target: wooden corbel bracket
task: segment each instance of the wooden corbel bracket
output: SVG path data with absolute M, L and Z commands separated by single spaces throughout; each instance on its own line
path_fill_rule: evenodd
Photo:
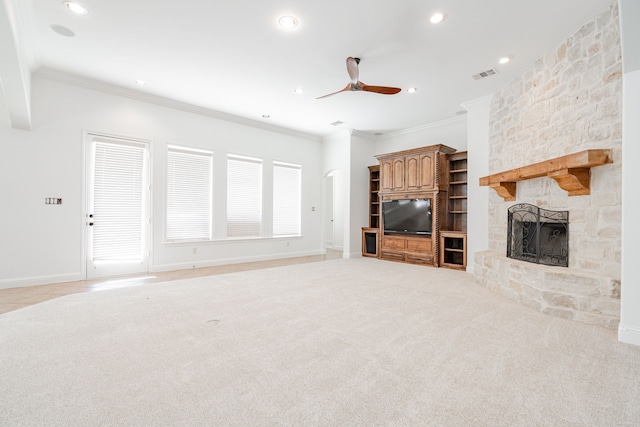
M 498 182 L 500 183 L 490 184 L 490 187 L 494 189 L 498 195 L 506 201 L 516 201 L 516 182 Z
M 590 168 L 611 163 L 610 150 L 601 149 L 588 150 L 506 171 L 496 174 L 480 178 L 480 186 L 488 186 L 492 188 L 506 201 L 516 201 L 516 182 L 546 176 L 555 180 L 562 189 L 568 192 L 569 196 L 584 195 L 590 194 Z

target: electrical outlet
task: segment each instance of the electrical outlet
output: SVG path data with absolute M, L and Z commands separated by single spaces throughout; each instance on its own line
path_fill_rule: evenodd
M 49 198 L 45 198 L 45 204 L 54 204 L 61 205 L 62 203 L 62 198 L 61 198 L 47 197 Z

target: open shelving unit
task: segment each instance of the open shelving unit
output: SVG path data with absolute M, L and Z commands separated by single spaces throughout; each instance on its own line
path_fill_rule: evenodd
M 369 227 L 362 227 L 362 252 L 363 256 L 378 257 L 379 249 L 379 233 L 381 213 L 381 208 L 378 193 L 380 189 L 380 165 L 368 166 L 369 170 Z
M 454 231 L 462 231 L 466 232 L 467 216 L 467 152 L 461 152 L 449 155 L 448 161 L 449 165 L 448 174 L 448 213 L 447 230 Z
M 448 165 L 447 216 L 445 228 L 440 232 L 440 255 L 439 266 L 458 269 L 466 269 L 467 211 L 467 187 L 468 183 L 467 178 L 467 152 L 459 152 L 448 155 Z
M 369 228 L 379 228 L 380 224 L 380 218 L 381 214 L 380 207 L 380 203 L 378 193 L 380 189 L 380 165 L 375 165 L 373 166 L 369 166 L 369 178 L 370 176 L 369 185 Z
M 453 231 L 441 231 L 440 236 L 441 241 L 440 262 L 440 266 L 449 268 L 462 269 L 466 267 L 466 233 Z

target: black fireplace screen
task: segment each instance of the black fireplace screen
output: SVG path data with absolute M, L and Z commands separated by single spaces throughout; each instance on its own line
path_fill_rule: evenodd
M 553 211 L 544 209 L 528 204 L 518 204 L 508 208 L 508 229 L 507 256 L 511 258 L 535 263 L 556 266 L 568 267 L 568 244 L 569 238 L 568 233 L 569 211 Z

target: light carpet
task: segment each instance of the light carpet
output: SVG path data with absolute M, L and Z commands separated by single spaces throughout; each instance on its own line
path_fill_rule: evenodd
M 297 265 L 177 281 L 95 293 L 76 294 L 0 315 L 0 426 L 28 425 L 103 426 L 117 425 L 298 426 L 458 426 L 640 426 L 640 348 L 618 343 L 614 331 L 547 316 L 474 285 L 468 273 L 360 258 Z

